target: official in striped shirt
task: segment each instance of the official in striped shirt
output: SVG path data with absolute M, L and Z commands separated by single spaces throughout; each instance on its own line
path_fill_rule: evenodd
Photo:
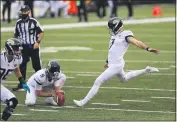
M 31 17 L 30 18 L 31 11 L 29 6 L 27 5 L 23 5 L 20 10 L 20 18 L 21 19 L 17 20 L 15 27 L 14 36 L 15 38 L 19 38 L 22 40 L 22 44 L 23 48 L 22 53 L 23 60 L 21 65 L 20 66 L 20 70 L 24 79 L 26 79 L 26 76 L 27 64 L 30 60 L 31 57 L 31 59 L 33 68 L 36 72 L 42 68 L 41 63 L 39 47 L 40 43 L 43 38 L 44 34 L 44 31 L 37 20 Z M 20 90 L 21 87 L 22 89 L 22 84 L 18 84 L 17 88 L 12 89 L 15 90 L 13 91 Z

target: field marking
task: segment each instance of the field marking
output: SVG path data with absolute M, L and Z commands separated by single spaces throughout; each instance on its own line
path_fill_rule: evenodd
M 46 112 L 57 112 L 59 110 L 55 110 L 43 109 L 30 109 L 28 110 L 33 111 Z
M 76 74 L 76 76 L 81 76 L 85 77 L 83 76 L 87 77 L 91 76 L 89 77 L 94 76 L 96 76 L 94 77 L 99 76 L 99 74 L 103 73 L 101 72 L 85 72 L 71 71 L 63 71 L 63 73 L 67 73 Z M 177 75 L 172 73 L 171 74 L 169 73 L 149 73 L 147 74 L 143 74 L 146 75 L 157 75 L 157 76 L 161 75 L 165 75 L 170 76 L 168 75 L 173 76 Z M 71 79 L 76 77 L 72 77 L 68 78 L 67 76 L 67 79 Z M 134 71 L 132 70 L 126 70 L 126 72 L 129 71 Z M 34 71 L 27 71 L 30 72 L 34 73 Z
M 108 105 L 113 106 L 119 106 L 121 104 L 113 104 L 101 103 L 92 103 L 90 104 L 97 105 L 107 105 L 110 106 Z
M 46 35 L 46 37 L 52 37 L 50 36 L 60 37 L 64 37 L 68 36 L 69 37 L 74 37 L 72 36 L 77 37 L 75 36 L 80 37 L 88 37 L 88 33 L 82 33 L 84 34 L 76 33 L 68 33 L 70 34 L 66 33 L 58 34 L 57 35 L 54 33 L 53 33 L 49 35 Z M 161 37 L 168 38 L 173 36 L 167 35 L 169 34 L 163 35 L 160 33 L 155 34 L 151 35 L 147 35 L 146 33 L 143 34 L 141 34 L 141 36 L 145 36 L 145 35 L 149 37 Z M 100 33 L 95 34 L 91 32 L 89 33 L 89 37 L 109 37 L 109 30 L 108 32 L 107 30 L 108 34 L 98 34 Z M 56 40 L 51 40 L 51 42 L 56 42 Z M 72 41 L 73 40 L 66 40 L 68 43 L 69 41 L 72 42 Z M 78 42 L 79 40 L 78 41 L 74 40 L 73 41 L 73 42 Z M 166 41 L 162 41 L 162 43 L 164 42 Z M 169 41 L 170 42 L 165 42 L 167 43 L 171 42 Z M 160 29 L 155 29 L 158 30 Z M 157 42 L 152 42 L 155 43 Z M 152 30 L 151 28 L 150 30 Z M 63 41 L 62 39 L 61 41 Z M 96 43 L 98 43 L 97 41 Z M 159 44 L 161 44 L 160 42 Z
M 91 76 L 89 77 L 94 76 L 95 76 L 95 77 L 99 75 L 96 74 L 76 74 L 76 76 L 88 76 L 86 77 Z
M 88 108 L 84 107 L 80 108 L 76 106 L 61 106 L 63 107 L 55 106 L 40 106 L 40 107 L 55 108 L 53 109 L 62 108 L 77 109 L 82 109 L 97 110 L 103 110 L 118 111 L 122 111 L 133 112 L 137 112 L 152 113 L 163 113 L 167 114 L 167 113 L 171 114 L 175 114 L 177 112 L 165 111 L 154 111 L 144 110 L 140 110 L 126 109 L 115 109 L 101 108 Z M 51 112 L 56 112 L 60 110 L 56 110 L 44 109 L 28 109 L 32 111 L 36 111 Z M 25 106 L 26 105 L 20 104 L 21 106 Z
M 126 87 L 99 87 L 102 89 L 113 89 L 126 90 L 138 90 L 151 91 L 165 91 L 170 92 L 174 92 L 177 90 L 173 90 L 169 89 L 171 90 L 167 89 L 156 89 L 142 88 L 136 88 L 128 87 L 130 88 Z M 92 87 L 80 86 L 64 86 L 62 87 L 71 88 L 76 88 L 79 89 L 77 88 L 82 89 L 89 89 Z M 9 85 L 7 84 L 2 84 L 5 85 Z
M 61 59 L 55 58 L 54 60 L 60 61 L 71 62 L 105 62 L 105 60 L 101 60 L 87 59 Z M 155 63 L 171 63 L 169 64 L 174 63 L 176 62 L 174 61 L 160 61 L 146 60 L 125 60 L 125 62 L 134 63 L 150 63 L 148 62 Z M 50 60 L 52 59 L 45 58 L 42 60 Z
M 120 87 L 99 87 L 102 89 L 113 89 L 126 90 L 139 90 L 152 91 L 163 91 L 174 92 L 177 90 L 160 89 L 156 89 L 142 88 L 134 88 Z M 85 88 L 89 89 L 92 87 L 78 86 L 65 86 L 63 87 L 70 88 L 76 88 L 85 89 Z
M 27 114 L 24 114 L 12 113 L 12 115 L 19 116 L 25 116 Z M 1 113 L 0 113 L 1 115 L 3 114 Z
M 76 28 L 90 27 L 94 27 L 105 26 L 107 25 L 107 21 L 102 21 L 100 22 L 93 22 L 81 23 L 77 23 L 61 24 L 56 24 L 42 25 L 45 31 L 46 30 L 52 30 L 61 29 Z M 146 24 L 153 23 L 168 22 L 173 22 L 175 21 L 175 17 L 166 17 L 164 18 L 154 18 L 142 19 L 126 20 L 122 21 L 125 22 L 123 23 L 127 25 L 132 24 L 130 25 L 135 24 Z M 14 31 L 14 27 L 1 27 L 1 32 L 12 32 Z
M 71 106 L 67 106 L 67 109 L 68 108 L 73 109 L 78 109 L 76 108 L 80 109 L 84 109 L 95 110 L 102 110 L 117 111 L 122 111 L 133 112 L 137 112 L 152 113 L 164 113 L 167 114 L 165 113 L 174 114 L 177 112 L 165 111 L 152 111 L 140 110 L 126 109 L 115 109 L 101 108 L 90 108 L 82 107 L 82 108 Z M 54 107 L 51 106 L 51 108 L 66 108 L 66 107 L 63 106 L 64 107 L 56 107 L 52 106 Z M 55 112 L 59 110 L 51 110 L 51 112 Z M 50 111 L 48 110 L 41 110 L 44 111 Z M 38 108 L 36 111 L 40 111 Z
M 174 97 L 152 97 L 150 98 L 159 99 L 177 99 Z
M 156 67 L 157 69 L 162 70 L 169 70 L 171 68 L 162 68 Z
M 138 112 L 151 113 L 164 113 L 167 114 L 165 113 L 174 114 L 177 112 L 165 111 L 151 111 L 143 110 L 139 110 L 125 109 L 114 109 L 100 108 L 84 108 L 86 109 L 99 110 L 99 109 L 104 110 L 118 111 L 122 111 L 133 112 Z
M 124 99 L 120 101 L 127 102 L 149 102 L 151 101 L 139 100 L 127 100 Z
M 101 41 L 103 42 L 97 41 L 98 42 L 92 41 L 94 42 L 89 41 L 85 41 L 83 40 L 79 41 L 69 40 L 63 40 L 65 41 L 61 40 L 46 40 L 45 43 L 51 43 L 49 44 L 54 43 L 65 43 L 74 44 L 72 43 L 77 44 L 108 44 L 108 42 L 106 41 Z M 165 45 L 169 44 L 170 45 L 174 45 L 175 44 L 175 40 L 174 42 L 160 42 L 162 43 L 156 42 L 144 42 L 147 44 L 152 44 Z M 73 34 L 73 36 L 79 36 L 77 34 Z M 95 50 L 98 51 L 103 51 L 101 50 Z M 159 52 L 164 52 L 162 50 Z M 64 36 L 62 35 L 64 34 L 60 35 L 60 36 Z M 110 35 L 105 36 L 107 37 Z M 90 33 L 89 36 L 90 38 Z M 71 35 L 70 33 L 69 35 Z M 102 36 L 104 36 L 103 34 Z M 67 35 L 68 37 L 68 34 Z M 51 38 L 51 35 L 50 36 Z M 88 35 L 87 36 L 88 38 Z
M 176 66 L 174 65 L 169 66 L 172 68 L 176 68 Z
M 47 47 L 41 48 L 40 52 L 43 53 L 56 53 L 60 51 L 85 51 L 94 52 L 92 51 L 99 52 L 108 52 L 108 50 L 99 50 L 88 47 L 74 46 L 60 47 L 56 47 L 50 46 L 52 47 Z M 138 50 L 128 50 L 127 53 L 143 53 L 146 51 Z M 161 50 L 160 53 L 175 53 L 175 51 L 169 50 Z
M 93 49 L 89 47 L 85 47 L 75 46 L 69 46 L 65 47 L 47 47 L 41 48 L 40 52 L 43 53 L 55 53 L 59 51 L 92 51 Z

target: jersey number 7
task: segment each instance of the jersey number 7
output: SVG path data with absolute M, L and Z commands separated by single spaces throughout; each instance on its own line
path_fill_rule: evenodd
M 111 46 L 110 44 L 109 50 L 111 48 L 115 41 L 115 39 L 112 39 Z

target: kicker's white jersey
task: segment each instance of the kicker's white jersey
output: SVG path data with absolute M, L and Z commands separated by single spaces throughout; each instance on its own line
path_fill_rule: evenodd
M 126 53 L 127 50 L 129 46 L 129 44 L 126 39 L 129 36 L 133 36 L 133 33 L 132 32 L 128 30 L 125 30 L 121 32 L 114 36 L 111 36 L 111 38 L 109 44 L 108 59 L 108 64 L 111 65 L 113 64 L 118 65 L 120 64 L 120 61 L 122 61 L 125 53 Z
M 11 75 L 13 71 L 18 67 L 19 67 L 19 66 L 22 62 L 22 56 L 18 57 L 19 58 L 15 58 L 10 62 L 8 62 L 8 60 L 6 56 L 5 52 L 1 52 L 0 55 L 1 62 L 0 69 L 0 79 L 2 82 L 5 78 L 6 80 L 6 77 L 10 75 L 10 73 Z
M 46 74 L 46 69 L 44 69 L 46 68 L 42 69 L 38 71 L 30 77 L 30 78 L 27 82 L 27 84 L 33 87 L 37 90 L 42 90 L 42 87 L 54 85 L 55 86 L 60 86 L 62 87 L 66 79 L 66 77 L 63 73 L 59 73 L 59 75 L 57 79 L 55 80 L 53 80 L 49 82 L 49 81 Z

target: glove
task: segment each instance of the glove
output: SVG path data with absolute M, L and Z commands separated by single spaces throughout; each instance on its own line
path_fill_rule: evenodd
M 26 83 L 22 85 L 24 89 L 26 89 L 30 94 L 30 89 L 28 85 Z

